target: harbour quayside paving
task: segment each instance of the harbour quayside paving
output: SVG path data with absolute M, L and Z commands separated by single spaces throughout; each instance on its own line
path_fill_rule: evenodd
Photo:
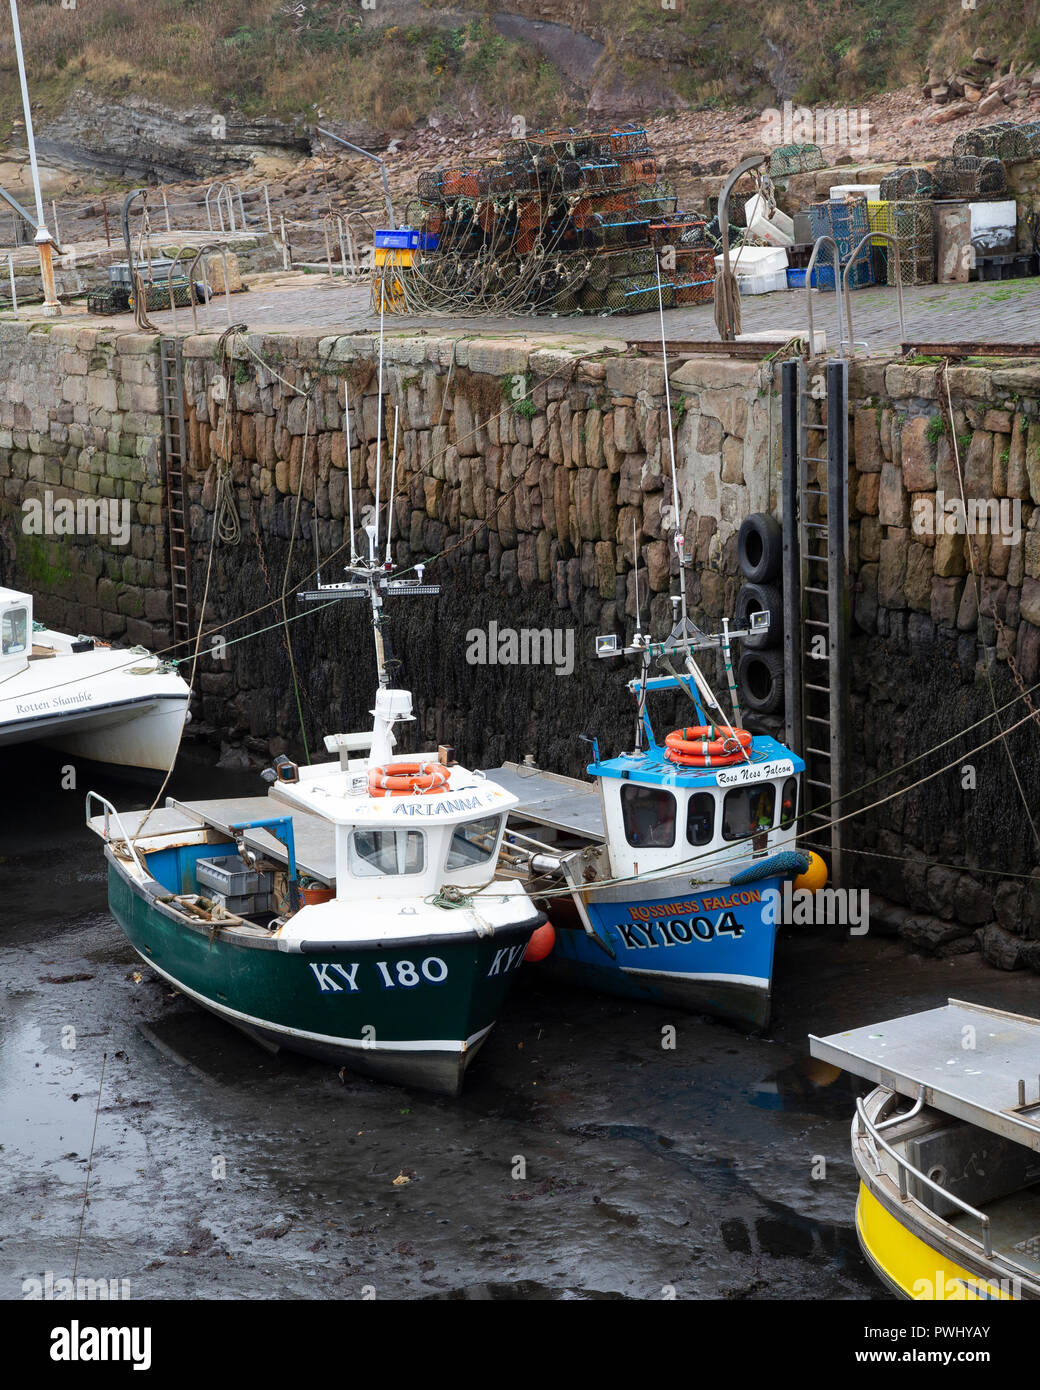
M 816 143 L 783 144 L 675 188 L 646 128 L 629 120 L 474 140 L 466 159 L 420 169 L 385 217 L 333 207 L 309 224 L 286 219 L 267 183 L 120 189 L 63 210 L 82 240 L 45 233 L 43 201 L 5 195 L 17 233 L 0 333 L 0 758 L 17 795 L 4 812 L 0 1179 L 11 1215 L 0 1238 L 0 1285 L 12 1300 L 821 1300 L 868 1306 L 848 1327 L 898 1326 L 890 1300 L 957 1301 L 981 1337 L 990 1303 L 1040 1298 L 1037 978 L 1040 943 L 1040 121 L 1026 119 L 1033 87 L 1012 69 L 993 97 L 1022 117 L 957 132 L 952 152 L 916 164 L 828 162 Z M 914 1316 L 923 1344 L 943 1319 Z

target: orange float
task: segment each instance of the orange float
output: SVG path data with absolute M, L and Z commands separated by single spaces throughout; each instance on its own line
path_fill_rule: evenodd
M 743 761 L 752 741 L 752 735 L 748 730 L 721 728 L 714 726 L 692 726 L 673 731 L 665 737 L 666 758 L 680 766 L 722 766 Z
M 400 762 L 370 769 L 368 776 L 368 790 L 371 797 L 379 797 L 436 793 L 447 787 L 450 780 L 450 770 L 442 764 L 433 762 Z
M 524 953 L 523 960 L 527 963 L 536 963 L 546 958 L 554 948 L 555 942 L 555 930 L 551 923 L 547 922 L 536 929 L 532 935 Z

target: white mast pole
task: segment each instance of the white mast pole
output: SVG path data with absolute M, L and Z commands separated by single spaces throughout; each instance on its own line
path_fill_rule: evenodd
M 391 546 L 391 538 L 393 523 L 393 509 L 396 473 L 399 414 L 399 408 L 395 406 L 392 456 L 390 462 L 390 482 L 385 559 L 388 566 L 392 563 Z
M 671 467 L 673 503 L 676 529 L 674 539 L 674 543 L 679 563 L 679 579 L 682 617 L 685 625 L 687 610 L 683 545 L 683 526 L 679 500 L 673 430 L 670 405 L 670 393 L 667 352 L 663 311 L 663 296 L 659 256 L 655 250 L 661 338 L 669 448 Z
M 57 298 L 52 257 L 53 238 L 47 228 L 42 197 L 24 58 L 21 39 L 17 0 L 10 0 L 10 5 L 17 65 L 21 89 L 27 144 L 37 212 L 37 231 L 34 239 L 39 253 L 44 301 L 42 306 L 44 315 L 48 317 L 61 316 L 61 307 Z
M 383 376 L 384 295 L 380 285 L 380 322 L 378 376 L 377 389 L 378 393 L 377 406 L 377 449 L 375 495 L 375 530 L 373 544 L 373 554 L 378 554 L 379 530 L 379 510 L 381 471 Z
M 351 430 L 351 420 L 349 398 L 349 384 L 345 380 L 344 385 L 345 413 L 345 435 L 347 460 L 350 539 L 350 551 L 351 565 L 357 564 L 357 555 L 355 542 L 354 502 L 353 495 L 352 464 L 350 438 Z

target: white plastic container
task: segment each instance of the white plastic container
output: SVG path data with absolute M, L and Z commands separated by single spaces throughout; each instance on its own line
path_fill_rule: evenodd
M 768 274 L 781 273 L 786 279 L 787 254 L 784 248 L 744 246 L 730 251 L 730 266 L 738 280 Z M 719 254 L 715 259 L 717 269 L 723 268 L 723 257 Z
M 753 295 L 764 294 L 788 289 L 786 269 L 774 271 L 769 271 L 749 276 L 738 277 L 737 283 L 740 294 Z
M 829 190 L 829 199 L 843 199 L 847 197 L 862 197 L 872 201 L 880 201 L 880 184 L 848 184 L 832 186 Z
M 746 221 L 750 232 L 771 245 L 786 247 L 794 243 L 793 220 L 777 208 L 771 216 L 767 216 L 767 205 L 762 195 L 756 195 L 746 203 L 745 212 Z

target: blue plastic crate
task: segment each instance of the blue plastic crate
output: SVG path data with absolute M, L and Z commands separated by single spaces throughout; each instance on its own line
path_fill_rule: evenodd
M 829 204 L 832 229 L 831 233 L 838 247 L 840 259 L 845 262 L 849 259 L 857 246 L 870 230 L 865 199 L 851 201 L 841 200 L 831 200 Z
M 420 248 L 420 232 L 411 228 L 404 227 L 395 229 L 375 229 L 375 247 L 379 249 L 414 250 Z

